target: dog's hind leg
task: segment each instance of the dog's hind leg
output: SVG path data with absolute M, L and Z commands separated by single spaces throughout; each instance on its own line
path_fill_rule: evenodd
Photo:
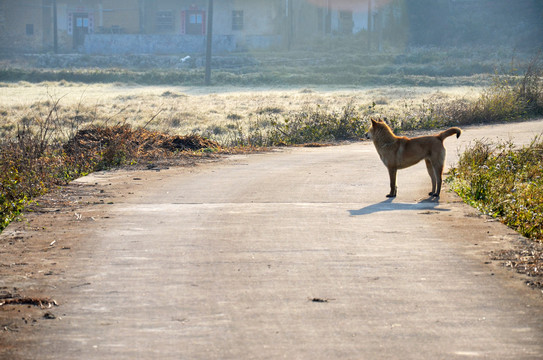
M 440 193 L 442 185 L 442 181 L 444 166 L 445 162 L 446 152 L 445 148 L 442 148 L 442 151 L 440 151 L 436 159 L 433 159 L 432 163 L 433 167 L 433 173 L 435 174 L 436 188 L 434 192 L 433 190 L 433 196 L 438 197 L 440 196 Z
M 398 169 L 389 167 L 388 169 L 389 173 L 390 181 L 390 193 L 385 196 L 387 197 L 396 197 L 397 192 L 396 181 L 397 170 Z
M 435 171 L 435 169 L 432 163 L 429 159 L 425 159 L 426 167 L 431 179 L 432 185 L 432 189 L 430 193 L 428 194 L 431 196 L 437 196 L 439 193 L 439 189 L 438 191 L 437 188 L 437 175 Z M 437 191 L 437 193 L 436 194 L 436 189 Z
M 437 186 L 436 190 L 433 195 L 434 196 L 439 197 L 442 185 L 442 181 L 443 171 L 444 166 L 442 162 L 441 164 L 435 167 L 434 170 L 436 177 Z

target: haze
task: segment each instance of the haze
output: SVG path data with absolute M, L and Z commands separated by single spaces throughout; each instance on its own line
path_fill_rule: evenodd
M 348 57 L 350 65 L 367 66 L 367 57 L 377 54 L 393 54 L 392 64 L 398 65 L 409 60 L 406 56 L 421 49 L 438 48 L 442 50 L 461 49 L 466 50 L 458 58 L 471 58 L 474 53 L 480 54 L 483 48 L 495 64 L 510 62 L 513 57 L 534 54 L 541 48 L 543 41 L 543 2 L 530 0 L 311 0 L 227 0 L 214 2 L 213 27 L 209 26 L 211 0 L 174 1 L 170 0 L 1 0 L 0 5 L 0 56 L 8 66 L 32 65 L 41 68 L 69 68 L 73 67 L 126 68 L 201 69 L 205 66 L 206 40 L 208 33 L 212 30 L 213 69 L 233 74 L 264 73 L 271 65 L 291 67 L 294 63 L 306 68 L 316 65 L 344 63 Z M 327 80 L 321 77 L 323 70 L 314 68 L 319 83 L 353 83 L 360 86 L 372 82 L 367 79 L 348 81 L 332 77 Z M 462 70 L 449 74 L 444 72 L 437 75 L 470 75 L 493 72 L 488 68 Z M 422 59 L 422 64 L 432 65 L 430 59 Z M 401 68 L 388 73 L 406 73 Z M 425 69 L 419 69 L 422 74 L 433 75 Z M 311 83 L 311 76 L 299 81 Z M 383 64 L 380 58 L 375 65 Z

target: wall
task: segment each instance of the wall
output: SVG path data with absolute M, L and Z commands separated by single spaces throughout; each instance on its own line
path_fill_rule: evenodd
M 161 35 L 141 34 L 91 34 L 86 37 L 83 51 L 88 54 L 114 55 L 119 54 L 178 54 L 181 56 L 189 54 L 201 54 L 205 52 L 206 44 L 206 36 Z M 235 35 L 213 35 L 213 53 L 216 54 L 238 50 L 242 46 L 248 46 L 252 48 L 276 46 L 280 44 L 280 36 L 249 36 L 241 39 Z
M 103 21 L 104 27 L 108 26 L 107 14 L 112 12 L 106 6 L 108 2 L 115 2 L 120 9 L 119 2 L 124 2 L 127 10 L 131 6 L 141 5 L 143 10 L 142 15 L 144 22 L 141 35 L 134 31 L 126 31 L 122 34 L 100 34 L 96 32 L 87 36 L 85 41 L 84 52 L 90 54 L 182 54 L 201 53 L 205 52 L 205 35 L 182 35 L 182 11 L 193 10 L 205 11 L 207 20 L 207 0 L 164 0 L 160 1 L 140 0 L 103 0 Z M 217 53 L 254 48 L 263 48 L 280 45 L 281 39 L 280 33 L 281 1 L 259 0 L 238 0 L 224 1 L 216 0 L 214 4 L 213 35 L 214 41 L 213 52 Z M 174 19 L 173 31 L 162 34 L 153 34 L 156 24 L 156 14 L 160 11 L 171 11 Z M 232 30 L 232 13 L 235 9 L 244 11 L 244 22 L 242 30 Z M 141 14 L 127 11 L 127 16 L 134 18 Z M 128 19 L 123 19 L 123 23 L 118 26 L 124 27 Z
M 98 27 L 95 31 L 95 33 L 109 33 L 113 32 L 128 33 L 140 33 L 140 21 L 139 0 L 102 0 L 101 4 L 98 4 L 98 12 L 96 20 Z
M 262 0 L 235 0 L 231 1 L 214 1 L 214 11 L 213 34 L 230 35 L 235 36 L 236 39 L 237 49 L 252 48 L 261 48 L 276 45 L 280 42 L 280 22 L 282 15 L 280 6 L 278 1 Z M 243 11 L 243 30 L 237 30 L 232 29 L 233 11 Z
M 153 34 L 156 30 L 157 16 L 157 12 L 162 11 L 172 11 L 174 23 L 173 31 L 169 32 L 172 34 L 182 34 L 182 25 L 181 12 L 190 9 L 198 10 L 207 12 L 207 0 L 163 0 L 159 1 L 147 0 L 139 0 L 143 9 L 143 21 L 142 32 L 146 34 Z M 216 3 L 220 1 L 215 1 Z
M 44 8 L 44 0 L 27 0 L 23 1 L 17 0 L 2 0 L 0 3 L 0 47 L 6 51 L 31 52 L 40 51 L 44 50 L 43 11 L 51 11 L 50 8 Z M 27 25 L 29 28 L 30 33 L 27 33 Z

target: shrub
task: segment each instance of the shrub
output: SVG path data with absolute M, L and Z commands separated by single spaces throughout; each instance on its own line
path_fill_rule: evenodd
M 447 180 L 455 191 L 468 203 L 484 213 L 500 219 L 504 223 L 528 237 L 543 241 L 543 141 L 542 137 L 536 137 L 529 146 L 517 149 L 510 143 L 494 145 L 482 142 L 478 142 L 463 153 L 457 166 L 451 170 L 451 175 Z
M 351 105 L 347 105 L 342 112 L 327 112 L 318 106 L 313 110 L 309 110 L 298 113 L 285 115 L 281 120 L 274 120 L 271 124 L 273 125 L 269 135 L 271 144 L 298 144 L 316 142 L 323 142 L 341 140 L 352 140 L 361 138 L 367 130 L 367 123 Z
M 21 177 L 16 167 L 11 164 L 2 163 L 0 168 L 3 174 L 0 178 L 0 231 L 6 227 L 24 208 L 28 202 L 28 196 L 26 193 L 25 189 L 22 188 Z
M 528 65 L 525 74 L 521 79 L 517 85 L 515 91 L 518 94 L 519 98 L 523 100 L 530 113 L 537 115 L 543 114 L 543 66 L 541 58 L 541 53 L 540 53 L 532 59 Z
M 518 94 L 513 83 L 506 77 L 495 77 L 494 82 L 492 86 L 484 90 L 479 99 L 475 103 L 470 110 L 472 114 L 472 118 L 478 122 L 482 123 L 501 122 L 515 120 L 527 115 L 528 109 L 525 99 Z

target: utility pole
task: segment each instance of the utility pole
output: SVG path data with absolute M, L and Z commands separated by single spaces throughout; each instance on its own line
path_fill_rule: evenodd
M 371 35 L 372 27 L 372 5 L 371 7 L 372 0 L 368 0 L 368 9 L 367 28 L 367 40 L 368 52 L 371 52 L 371 41 L 372 33 Z
M 378 42 L 378 53 L 382 52 L 383 43 L 382 45 L 383 39 L 383 13 L 381 8 L 377 13 L 376 15 L 377 19 L 376 24 L 377 22 Z
M 146 8 L 146 5 L 145 0 L 139 0 L 138 6 L 139 8 L 139 33 L 141 34 L 145 34 L 146 20 L 145 12 Z
M 293 0 L 287 0 L 287 5 L 286 10 L 287 14 L 288 26 L 288 51 L 290 51 L 294 35 L 294 28 L 293 7 Z
M 207 30 L 206 53 L 205 81 L 205 85 L 207 86 L 211 85 L 211 71 L 212 45 L 213 11 L 213 0 L 208 0 L 208 9 Z
M 54 53 L 58 55 L 58 31 L 57 26 L 58 28 L 57 9 L 57 1 L 53 0 L 53 31 L 54 49 Z

